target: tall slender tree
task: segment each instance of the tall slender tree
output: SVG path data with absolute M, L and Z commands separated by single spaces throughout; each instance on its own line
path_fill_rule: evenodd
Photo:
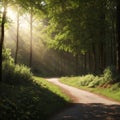
M 20 11 L 20 7 L 18 5 L 17 10 L 17 36 L 16 45 L 15 58 L 15 64 L 17 64 L 18 56 L 19 44 L 19 25 L 20 25 L 19 21 Z
M 29 65 L 32 69 L 32 60 L 33 48 L 33 44 L 32 46 L 33 40 L 33 7 L 31 5 L 30 12 L 30 56 L 29 61 L 30 59 L 29 64 Z
M 2 81 L 2 52 L 4 41 L 5 25 L 6 19 L 7 6 L 9 1 L 7 0 L 3 0 L 2 2 L 3 10 L 2 14 L 1 27 L 1 32 L 0 45 L 0 81 Z
M 35 14 L 40 13 L 40 11 L 45 11 L 41 8 L 44 6 L 44 2 L 41 0 L 25 0 L 27 1 L 22 0 L 18 0 L 19 6 L 20 4 L 22 8 L 23 7 L 30 15 L 30 23 L 29 21 L 30 25 L 30 45 L 29 60 L 29 66 L 32 67 L 32 62 L 33 56 L 32 58 L 33 54 L 33 25 L 34 19 L 33 19 Z
M 117 6 L 117 14 L 116 14 L 117 16 L 116 21 L 117 19 L 116 23 L 116 25 L 117 31 L 116 29 L 117 33 L 117 69 L 120 73 L 120 0 L 116 0 Z

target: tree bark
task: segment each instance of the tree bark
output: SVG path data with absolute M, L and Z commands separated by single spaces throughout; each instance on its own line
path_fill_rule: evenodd
M 15 64 L 17 64 L 18 55 L 19 45 L 19 8 L 18 6 L 17 17 L 17 37 L 16 46 L 15 59 Z
M 4 8 L 3 15 L 2 15 L 1 28 L 1 33 L 0 46 L 0 81 L 2 81 L 2 52 L 4 40 L 4 35 L 5 27 L 6 17 L 7 5 L 5 3 Z
M 75 56 L 75 62 L 76 70 L 75 68 L 76 72 L 76 75 L 79 75 L 79 55 L 77 53 Z
M 96 55 L 95 46 L 96 45 L 92 44 L 92 51 L 93 55 L 92 53 L 93 61 L 93 71 L 95 74 L 96 70 L 96 65 L 97 67 L 96 62 Z
M 99 61 L 100 67 L 100 72 L 102 73 L 105 67 L 105 58 L 104 47 L 105 47 L 103 43 L 100 43 L 99 51 L 100 51 Z
M 116 67 L 119 73 L 120 71 L 120 0 L 116 0 L 117 2 L 117 9 L 116 13 L 117 11 L 116 18 L 116 27 L 117 37 L 116 35 L 117 39 L 117 48 L 116 52 L 117 56 L 117 63 Z
M 91 72 L 91 51 L 89 51 L 88 54 L 88 71 Z
M 33 27 L 32 23 L 33 21 L 33 10 L 31 6 L 31 10 L 30 13 L 31 11 L 30 16 L 30 60 L 29 65 L 31 69 L 32 67 L 32 57 L 33 53 L 32 55 L 33 50 L 32 52 L 33 46 L 33 33 L 32 35 Z
M 100 19 L 101 23 L 100 21 L 101 25 L 100 30 L 100 37 L 101 39 L 99 45 L 100 57 L 99 61 L 100 59 L 99 64 L 100 62 L 100 72 L 102 73 L 105 68 L 106 64 L 105 66 L 106 59 L 105 61 L 105 51 L 106 53 L 105 47 L 106 49 L 105 35 L 106 34 L 105 31 L 106 33 L 105 28 L 106 28 L 105 21 L 105 12 L 106 2 L 102 1 L 100 1 L 101 6 Z
M 86 75 L 87 71 L 87 63 L 86 54 L 85 52 L 84 59 L 84 72 Z
M 113 13 L 115 12 L 111 11 L 112 16 L 111 14 L 111 21 L 112 31 L 111 38 L 112 36 L 111 43 L 111 64 L 116 65 L 116 28 L 115 23 L 116 25 L 115 19 L 113 15 L 115 14 Z

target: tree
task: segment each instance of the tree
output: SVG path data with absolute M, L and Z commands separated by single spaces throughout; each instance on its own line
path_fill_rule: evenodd
M 17 36 L 16 45 L 15 58 L 15 64 L 17 64 L 18 56 L 19 44 L 19 24 L 20 26 L 19 19 L 20 14 L 19 16 L 20 13 L 20 9 L 18 5 L 17 12 Z
M 116 27 L 117 31 L 116 29 L 117 33 L 117 52 L 116 50 L 117 54 L 117 69 L 119 73 L 120 71 L 120 1 L 118 0 L 116 0 L 117 5 L 116 18 L 117 22 L 116 23 Z
M 3 9 L 1 21 L 1 32 L 0 45 L 0 81 L 2 81 L 2 52 L 4 41 L 4 37 L 5 27 L 6 17 L 7 7 L 9 0 L 3 0 L 2 3 Z
M 29 65 L 32 69 L 32 61 L 33 57 L 32 59 L 33 53 L 33 44 L 32 46 L 33 40 L 33 25 L 34 19 L 33 19 L 35 15 L 40 13 L 40 11 L 44 11 L 44 9 L 42 8 L 44 5 L 42 0 L 28 0 L 26 1 L 22 0 L 18 0 L 18 4 L 22 7 L 29 13 L 30 17 L 30 23 L 29 21 L 30 25 L 30 52 L 29 57 L 30 55 L 29 60 Z
M 89 59 L 91 56 L 91 60 L 93 65 L 93 71 L 96 72 L 97 70 L 102 72 L 106 66 L 106 43 L 109 35 L 105 32 L 111 27 L 106 25 L 109 23 L 106 17 L 108 13 L 107 8 L 111 7 L 107 3 L 112 1 L 106 0 L 97 1 L 93 0 L 85 0 L 87 1 L 79 0 L 74 0 L 64 1 L 64 2 L 60 0 L 56 2 L 57 1 L 54 1 L 46 0 L 50 2 L 48 2 L 48 8 L 50 5 L 49 12 L 49 27 L 48 31 L 50 31 L 51 37 L 50 45 L 53 48 L 66 51 L 71 53 L 77 57 L 79 56 L 79 54 L 87 55 L 89 52 Z M 88 66 L 86 62 L 85 69 L 86 68 L 88 68 L 86 66 Z M 76 63 L 79 63 L 78 62 L 77 58 L 76 59 Z M 77 64 L 75 65 L 78 66 Z

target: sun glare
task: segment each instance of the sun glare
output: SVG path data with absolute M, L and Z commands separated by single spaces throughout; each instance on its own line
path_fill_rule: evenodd
M 7 17 L 13 20 L 16 20 L 16 12 L 14 11 L 10 8 L 8 8 L 7 11 Z
M 0 11 L 3 12 L 4 12 L 4 8 L 2 7 Z
M 19 22 L 20 28 L 24 30 L 29 29 L 29 24 L 28 20 L 29 22 L 29 18 L 25 13 L 24 15 L 20 15 L 19 18 Z M 17 23 L 17 11 L 15 11 L 11 8 L 8 8 L 7 11 L 7 17 L 12 20 L 13 24 L 16 24 L 17 25 L 16 21 Z

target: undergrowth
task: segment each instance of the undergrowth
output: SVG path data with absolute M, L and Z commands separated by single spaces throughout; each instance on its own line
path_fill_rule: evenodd
M 63 94 L 60 90 L 59 88 L 54 85 L 49 83 L 44 79 L 36 77 L 34 77 L 34 82 L 29 83 L 29 82 L 25 84 L 13 85 L 2 83 L 0 85 L 0 94 L 1 92 L 0 99 L 0 119 L 3 120 L 46 120 L 52 115 L 61 109 L 62 109 L 68 105 L 69 105 L 69 101 L 68 97 Z
M 4 49 L 3 52 L 3 57 L 2 68 L 3 78 L 3 82 L 7 83 L 8 84 L 17 84 L 15 85 L 22 83 L 28 82 L 32 80 L 32 73 L 30 69 L 29 67 L 28 69 L 28 67 L 24 65 L 14 64 L 14 60 L 11 56 L 11 52 L 10 49 Z
M 96 74 L 96 76 L 92 74 L 84 75 L 86 76 L 70 77 L 63 77 L 61 78 L 61 82 L 65 83 L 69 85 L 74 86 L 78 88 L 80 88 L 92 91 L 98 93 L 99 93 L 112 98 L 116 100 L 120 101 L 120 91 L 119 93 L 120 89 L 119 74 L 117 74 L 117 73 L 113 67 L 107 67 L 104 71 L 102 75 L 97 76 Z
M 16 64 L 15 66 L 13 58 L 11 57 L 11 53 L 9 49 L 5 49 L 7 50 L 3 50 L 3 66 L 2 70 L 3 74 L 3 79 L 1 83 L 0 81 L 0 120 L 46 120 L 52 115 L 58 111 L 69 105 L 69 99 L 66 95 L 61 92 L 59 88 L 52 84 L 46 81 L 45 79 L 37 77 L 33 77 L 33 75 L 28 67 L 24 65 L 20 65 Z

